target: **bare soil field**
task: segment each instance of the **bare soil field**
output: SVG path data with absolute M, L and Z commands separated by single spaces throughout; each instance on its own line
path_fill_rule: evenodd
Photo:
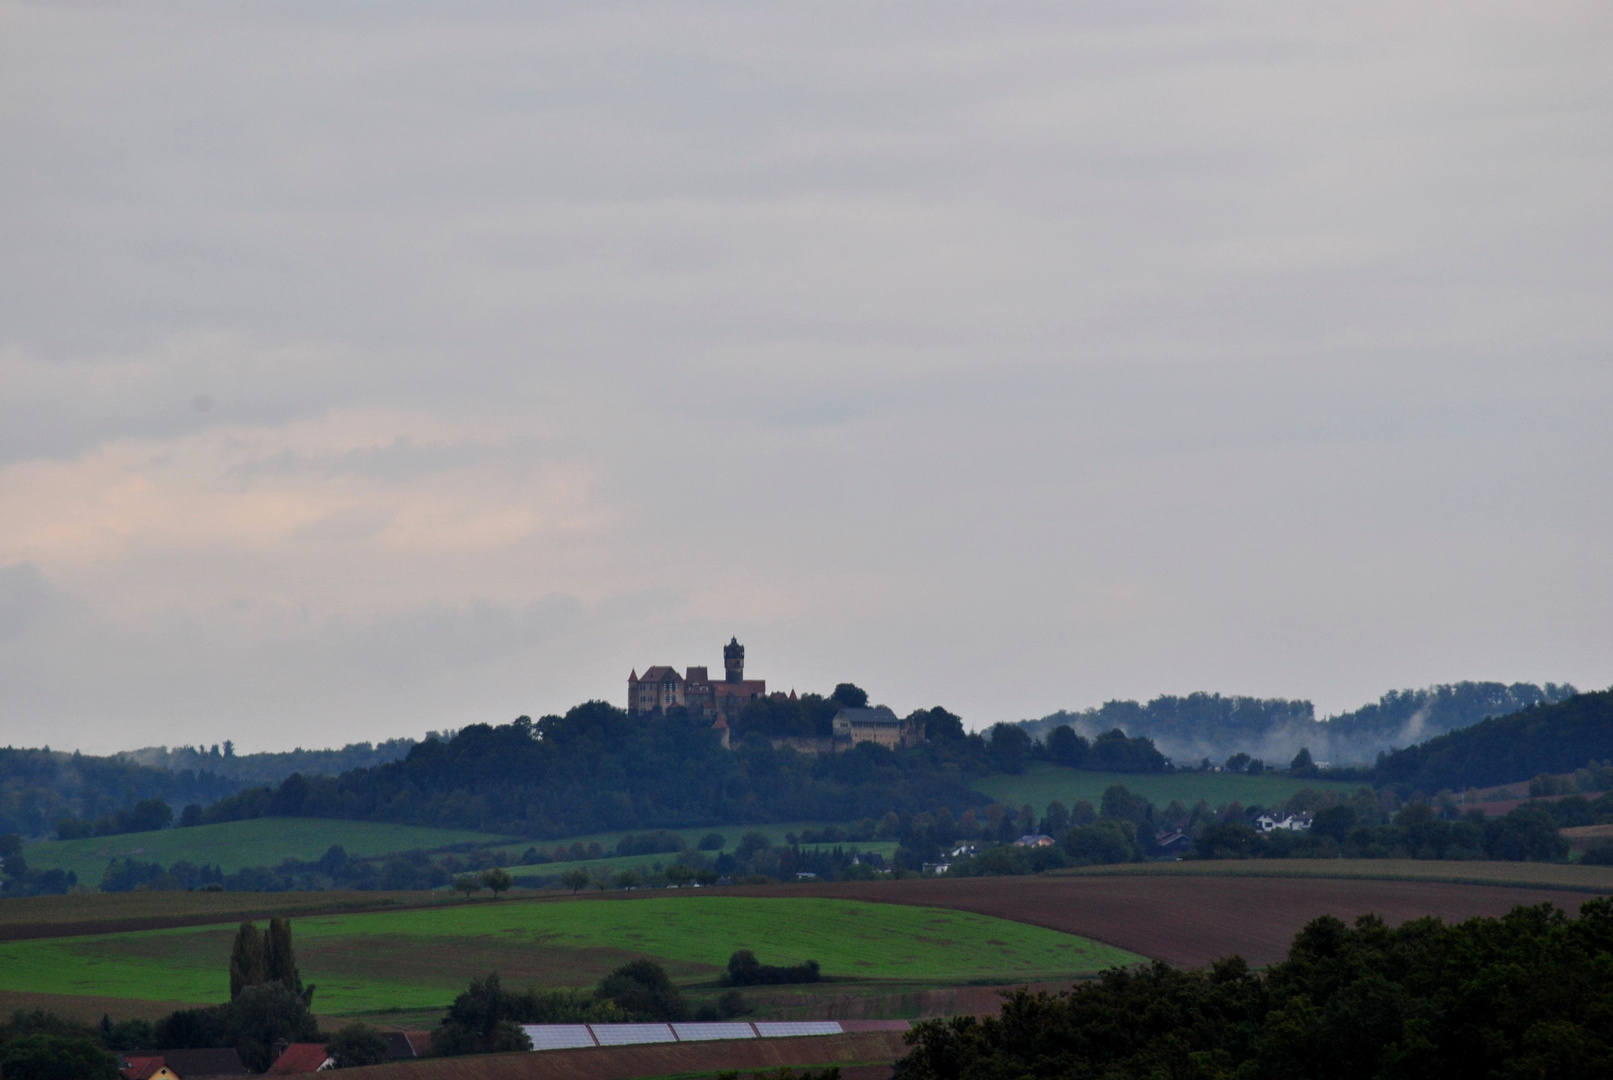
M 0 990 L 0 1019 L 8 1019 L 18 1010 L 29 1011 L 43 1009 L 63 1018 L 90 1025 L 98 1023 L 104 1014 L 117 1020 L 136 1018 L 155 1021 L 178 1009 L 195 1007 L 192 1003 L 13 991 Z
M 1392 859 L 1283 859 L 1279 860 L 1192 860 L 1111 865 L 1052 871 L 1049 876 L 1182 875 L 1197 876 L 1340 878 L 1393 881 L 1424 881 L 1474 885 L 1498 885 L 1613 893 L 1613 867 L 1587 866 L 1561 863 Z
M 417 908 L 452 902 L 454 897 L 440 893 L 408 892 L 229 893 L 146 891 L 108 894 L 97 893 L 12 899 L 0 903 L 0 942 L 205 925 L 281 915 L 339 914 Z
M 880 1065 L 869 1076 L 889 1076 L 889 1064 L 907 1052 L 903 1032 L 879 1031 L 820 1037 L 807 1037 L 596 1048 L 420 1060 L 346 1070 L 353 1080 L 628 1080 L 634 1078 L 713 1073 L 732 1070 L 746 1072 L 831 1065 L 852 1066 Z
M 756 886 L 740 890 L 753 895 L 808 893 L 852 899 L 956 908 L 1034 924 L 1087 937 L 1177 965 L 1202 966 L 1227 955 L 1240 954 L 1254 966 L 1282 960 L 1295 933 L 1314 917 L 1329 913 L 1349 921 L 1370 912 L 1393 924 L 1431 915 L 1450 921 L 1503 914 L 1517 906 L 1552 903 L 1572 913 L 1600 892 L 1420 881 L 1212 876 L 1155 874 L 1143 875 L 1016 877 L 832 883 L 807 886 Z

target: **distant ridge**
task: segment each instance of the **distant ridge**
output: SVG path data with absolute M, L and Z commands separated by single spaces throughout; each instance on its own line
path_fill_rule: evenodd
M 1198 692 L 1185 696 L 1163 695 L 1148 702 L 1114 701 L 1079 712 L 1061 711 L 1020 725 L 1038 741 L 1063 723 L 1088 738 L 1117 727 L 1134 736 L 1148 737 L 1179 766 L 1208 759 L 1217 764 L 1236 753 L 1247 753 L 1272 765 L 1284 765 L 1303 747 L 1317 760 L 1339 765 L 1371 763 L 1380 754 L 1416 744 L 1431 737 L 1534 706 L 1568 700 L 1578 691 L 1570 684 L 1467 682 L 1386 692 L 1376 703 L 1318 721 L 1311 701 Z

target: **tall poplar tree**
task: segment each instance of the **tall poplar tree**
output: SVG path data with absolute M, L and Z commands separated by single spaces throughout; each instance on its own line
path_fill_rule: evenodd
M 289 919 L 276 917 L 270 919 L 265 945 L 264 982 L 279 982 L 292 992 L 300 995 L 303 989 L 295 958 Z
M 231 1001 L 235 1000 L 245 988 L 262 984 L 266 981 L 266 953 L 264 935 L 260 933 L 253 922 L 245 919 L 241 924 L 234 942 L 229 964 Z

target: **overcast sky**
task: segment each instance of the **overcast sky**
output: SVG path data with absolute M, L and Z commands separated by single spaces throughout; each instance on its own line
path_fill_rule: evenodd
M 731 634 L 748 646 L 748 675 L 803 692 L 851 679 L 900 711 L 944 703 L 973 727 L 1121 698 L 1204 690 L 1313 699 L 1325 715 L 1396 689 L 1467 678 L 1613 684 L 1613 6 L 1585 4 L 804 4 L 0 3 L 0 742 L 96 750 L 234 740 L 243 750 L 334 745 L 624 699 L 628 670 L 661 663 L 716 667 Z

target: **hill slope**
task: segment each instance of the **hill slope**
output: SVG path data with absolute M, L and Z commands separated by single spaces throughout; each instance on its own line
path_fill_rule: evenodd
M 1447 789 L 1455 791 L 1525 780 L 1542 773 L 1564 773 L 1583 767 L 1590 762 L 1613 759 L 1613 690 L 1582 694 L 1554 704 L 1539 705 L 1506 716 L 1496 717 L 1383 757 L 1373 771 L 1376 783 L 1429 793 Z

